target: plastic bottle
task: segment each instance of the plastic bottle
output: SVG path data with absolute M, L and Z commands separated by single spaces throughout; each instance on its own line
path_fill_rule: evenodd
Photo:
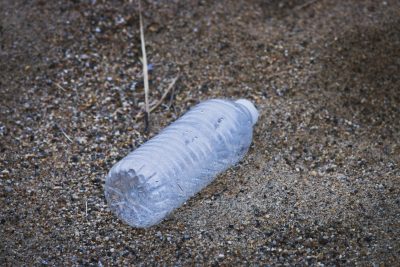
M 134 227 L 147 227 L 157 224 L 172 211 L 198 192 L 212 181 L 216 175 L 222 172 L 242 159 L 247 152 L 252 140 L 253 125 L 258 121 L 258 111 L 250 101 L 243 99 L 235 101 L 213 99 L 201 103 L 197 105 L 154 137 L 132 152 L 113 166 L 106 179 L 105 194 L 109 207 L 120 219 Z

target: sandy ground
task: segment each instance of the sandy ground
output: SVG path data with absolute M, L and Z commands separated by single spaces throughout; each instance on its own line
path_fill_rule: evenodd
M 114 264 L 225 265 L 260 263 L 276 265 L 355 265 L 394 266 L 400 261 L 400 16 L 400 1 L 257 0 L 241 1 L 143 1 L 148 57 L 152 65 L 150 103 L 157 102 L 175 77 L 179 77 L 174 89 L 161 106 L 152 113 L 150 133 L 145 134 L 143 119 L 138 117 L 143 108 L 144 97 L 141 68 L 138 11 L 135 1 L 43 1 L 1 0 L 0 8 L 0 266 L 37 265 L 110 265 Z M 245 159 L 237 166 L 220 175 L 212 184 L 157 226 L 147 229 L 135 229 L 121 223 L 107 208 L 103 192 L 104 177 L 113 164 L 201 100 L 216 98 L 247 98 L 257 103 L 261 116 L 255 128 L 254 143 Z

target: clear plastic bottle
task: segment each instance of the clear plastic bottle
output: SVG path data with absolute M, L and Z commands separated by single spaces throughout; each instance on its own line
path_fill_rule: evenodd
M 198 192 L 212 181 L 216 175 L 222 172 L 242 159 L 247 152 L 252 140 L 253 126 L 258 118 L 258 112 L 250 101 L 243 99 L 235 101 L 213 99 L 201 103 L 197 105 L 154 137 L 132 152 L 113 166 L 106 179 L 105 194 L 109 207 L 120 219 L 134 227 L 148 227 L 158 223 L 172 211 Z

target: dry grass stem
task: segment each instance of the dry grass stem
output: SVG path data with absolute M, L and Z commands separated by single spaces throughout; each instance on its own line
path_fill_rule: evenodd
M 73 141 L 66 133 L 58 124 L 57 125 L 56 123 L 57 129 L 58 127 L 61 132 L 67 139 L 68 140 L 72 143 L 73 143 Z
M 141 49 L 142 49 L 143 77 L 144 81 L 145 101 L 145 128 L 147 132 L 149 128 L 150 113 L 149 106 L 149 98 L 148 100 L 149 92 L 148 69 L 147 58 L 144 35 L 143 22 L 141 6 L 141 2 L 140 0 L 138 1 L 139 5 L 139 9 L 140 29 Z
M 68 91 L 58 83 L 54 83 L 58 88 L 64 91 Z
M 150 112 L 153 112 L 157 107 L 161 105 L 171 90 L 173 89 L 176 82 L 179 78 L 179 76 L 178 76 L 174 78 L 171 82 L 167 89 L 164 93 L 160 99 L 150 110 Z
M 149 110 L 151 112 L 152 112 L 163 103 L 163 102 L 167 96 L 171 91 L 173 89 L 176 82 L 179 79 L 179 75 L 173 79 L 168 87 L 158 102 L 152 106 Z M 141 118 L 147 114 L 142 112 L 136 116 L 136 119 Z

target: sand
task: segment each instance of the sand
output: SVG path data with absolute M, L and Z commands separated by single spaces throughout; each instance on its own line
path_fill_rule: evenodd
M 141 115 L 144 105 L 138 11 L 135 1 L 42 1 L 2 0 L 0 7 L 0 266 L 38 265 L 76 265 L 95 266 L 120 265 L 255 265 L 305 265 L 394 266 L 400 262 L 400 1 L 297 1 L 293 0 L 275 1 L 143 1 L 148 60 L 152 63 L 150 105 L 157 103 L 174 78 L 179 78 L 164 102 L 150 115 L 150 129 L 147 134 Z M 135 229 L 124 224 L 108 210 L 104 195 L 104 179 L 111 166 L 198 102 L 212 98 L 246 98 L 255 102 L 260 112 L 259 121 L 255 128 L 253 145 L 243 161 L 217 177 L 213 183 L 158 225 L 148 229 Z

